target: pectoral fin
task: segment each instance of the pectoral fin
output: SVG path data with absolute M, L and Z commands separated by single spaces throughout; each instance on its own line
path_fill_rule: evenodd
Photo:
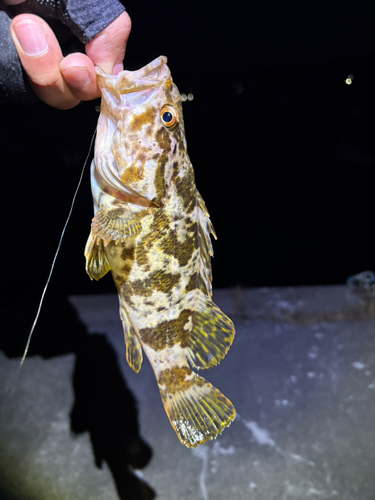
M 125 203 L 119 207 L 109 207 L 101 206 L 93 218 L 91 226 L 93 234 L 94 234 L 97 240 L 102 239 L 105 247 L 111 240 L 123 240 L 129 237 L 133 237 L 140 233 L 142 228 L 139 220 L 137 217 Z
M 122 323 L 126 348 L 126 355 L 127 361 L 130 367 L 137 373 L 139 372 L 141 367 L 143 358 L 142 353 L 142 348 L 129 319 L 125 309 L 120 304 L 120 316 Z
M 209 368 L 218 364 L 224 357 L 228 351 L 233 341 L 235 331 L 233 323 L 216 305 L 199 290 L 194 290 L 191 294 L 188 300 L 189 308 L 192 312 L 190 329 L 191 328 L 187 351 L 187 357 L 192 367 L 204 369 Z
M 84 254 L 86 259 L 86 271 L 90 278 L 93 279 L 98 280 L 104 276 L 111 268 L 104 251 L 104 245 L 101 239 L 97 245 L 96 238 L 91 231 L 89 237 L 87 241 Z

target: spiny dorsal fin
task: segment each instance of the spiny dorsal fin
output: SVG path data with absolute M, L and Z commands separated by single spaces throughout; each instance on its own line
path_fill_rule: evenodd
M 216 240 L 217 238 L 205 204 L 203 199 L 198 191 L 196 191 L 196 200 L 198 207 L 198 230 L 201 236 L 200 241 L 200 257 L 197 262 L 197 289 L 199 286 L 199 282 L 203 281 L 206 287 L 207 293 L 210 297 L 212 294 L 212 281 L 211 258 L 213 255 L 213 248 L 210 236 L 210 232 Z
M 198 191 L 196 191 L 197 202 L 203 213 L 203 216 L 208 219 L 207 222 L 207 226 L 209 231 L 213 236 L 215 240 L 217 240 L 217 236 L 212 223 L 210 219 L 210 216 L 204 201 L 202 197 Z

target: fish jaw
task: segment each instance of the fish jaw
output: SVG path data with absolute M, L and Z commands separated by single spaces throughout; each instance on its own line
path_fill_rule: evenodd
M 96 68 L 97 79 L 98 85 L 101 89 L 106 88 L 116 97 L 120 94 L 136 92 L 154 87 L 160 85 L 161 83 L 171 79 L 171 74 L 167 64 L 167 58 L 164 56 L 159 56 L 141 69 L 134 71 L 123 70 L 116 75 L 106 75 L 100 68 Z
M 102 95 L 100 115 L 98 122 L 97 135 L 95 146 L 95 154 L 101 154 L 111 151 L 112 139 L 115 132 L 120 128 L 125 128 L 121 124 L 124 120 L 124 115 L 129 115 L 134 114 L 139 116 L 144 112 L 150 102 L 154 102 L 157 98 L 158 90 L 166 84 L 172 87 L 172 79 L 169 68 L 166 64 L 168 59 L 164 56 L 160 56 L 140 70 L 136 71 L 129 71 L 125 70 L 115 75 L 108 75 L 102 72 L 101 68 L 96 68 L 98 86 L 101 89 Z M 176 87 L 174 98 L 177 99 L 180 97 Z M 129 158 L 131 158 L 131 153 L 124 156 Z
M 97 68 L 99 86 L 102 92 L 101 112 L 98 124 L 94 163 L 97 176 L 104 192 L 121 192 L 131 203 L 137 204 L 135 198 L 147 200 L 157 206 L 163 205 L 166 191 L 159 195 L 158 187 L 168 179 L 166 190 L 170 187 L 170 179 L 173 174 L 172 165 L 181 164 L 189 162 L 186 144 L 180 94 L 173 82 L 164 56 L 161 56 L 139 71 L 124 71 L 115 76 L 104 74 Z M 168 131 L 163 120 L 163 111 L 166 107 L 175 114 L 176 125 Z

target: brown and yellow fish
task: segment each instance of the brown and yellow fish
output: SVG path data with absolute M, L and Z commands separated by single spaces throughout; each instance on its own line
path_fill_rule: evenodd
M 95 213 L 85 251 L 87 274 L 97 280 L 111 270 L 118 293 L 128 363 L 138 373 L 142 363 L 142 348 L 152 365 L 166 413 L 181 442 L 188 447 L 193 447 L 215 437 L 235 419 L 235 408 L 221 392 L 191 370 L 190 366 L 198 369 L 209 368 L 218 364 L 228 351 L 235 333 L 232 321 L 212 302 L 211 267 L 212 246 L 209 233 L 215 235 L 204 201 L 196 189 L 193 169 L 187 152 L 180 94 L 173 82 L 164 55 L 137 71 L 124 71 L 115 76 L 105 75 L 97 68 L 98 83 L 102 92 L 101 112 L 98 124 L 94 161 L 90 170 Z

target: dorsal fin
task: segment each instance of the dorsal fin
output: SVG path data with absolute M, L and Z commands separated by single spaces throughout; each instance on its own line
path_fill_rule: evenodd
M 191 366 L 196 368 L 206 369 L 217 365 L 226 355 L 233 341 L 235 330 L 233 323 L 228 316 L 224 313 L 200 290 L 195 290 L 188 293 L 188 309 L 191 310 L 190 333 L 186 354 Z

